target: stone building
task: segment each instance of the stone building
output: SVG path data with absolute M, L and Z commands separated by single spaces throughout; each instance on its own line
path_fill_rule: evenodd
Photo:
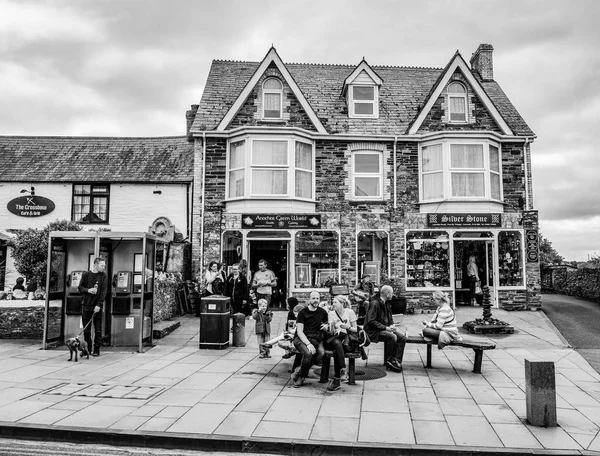
M 466 264 L 473 255 L 482 285 L 489 285 L 494 305 L 509 309 L 536 308 L 540 306 L 537 212 L 533 208 L 530 149 L 535 136 L 493 77 L 493 46 L 482 43 L 471 57 L 469 65 L 458 51 L 443 68 L 372 66 L 364 60 L 356 65 L 284 63 L 273 47 L 261 62 L 213 61 L 200 103 L 188 111 L 188 134 L 194 145 L 192 228 L 193 269 L 199 276 L 211 260 L 221 260 L 228 266 L 244 258 L 255 272 L 259 259 L 266 259 L 278 277 L 282 296 L 305 296 L 312 288 L 327 292 L 330 282 L 343 282 L 354 285 L 365 272 L 381 283 L 390 283 L 407 297 L 410 306 L 419 307 L 436 288 L 447 292 L 455 305 L 472 304 Z

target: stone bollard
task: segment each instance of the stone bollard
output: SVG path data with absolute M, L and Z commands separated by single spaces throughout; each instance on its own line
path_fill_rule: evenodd
M 555 367 L 553 362 L 537 361 L 530 361 L 525 359 L 526 406 L 527 419 L 530 424 L 535 426 L 552 427 L 557 427 L 556 398 L 555 373 Z
M 235 313 L 233 316 L 233 346 L 238 347 L 242 347 L 246 345 L 245 338 L 245 315 L 242 313 Z

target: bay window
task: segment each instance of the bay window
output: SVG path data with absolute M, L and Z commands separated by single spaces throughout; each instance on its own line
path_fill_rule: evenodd
M 448 200 L 467 200 L 472 199 L 501 201 L 502 197 L 500 157 L 499 147 L 488 142 L 460 142 L 442 141 L 438 143 L 422 145 L 420 153 L 420 166 L 421 202 Z
M 309 200 L 314 199 L 314 148 L 312 143 L 292 137 L 286 138 L 261 138 L 247 137 L 242 140 L 233 141 L 229 143 L 227 182 L 228 193 L 227 197 L 231 199 L 249 197 L 292 198 Z

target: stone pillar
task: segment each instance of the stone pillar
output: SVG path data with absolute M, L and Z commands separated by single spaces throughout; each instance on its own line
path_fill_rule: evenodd
M 537 361 L 530 361 L 525 358 L 526 407 L 527 419 L 531 425 L 547 427 L 557 427 L 556 401 L 555 367 L 553 362 Z

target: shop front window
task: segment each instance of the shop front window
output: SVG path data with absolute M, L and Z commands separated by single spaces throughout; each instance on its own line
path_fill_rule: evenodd
M 505 287 L 524 286 L 523 262 L 522 247 L 522 233 L 515 231 L 500 231 L 498 238 L 499 266 L 499 287 Z
M 238 231 L 227 231 L 223 234 L 222 255 L 223 263 L 225 271 L 229 274 L 229 267 L 242 260 L 242 233 Z
M 295 236 L 294 279 L 296 288 L 328 288 L 330 284 L 339 283 L 339 234 L 333 231 L 298 231 Z
M 357 236 L 357 253 L 359 280 L 365 274 L 371 275 L 371 280 L 378 285 L 381 283 L 381 278 L 388 275 L 388 256 L 389 246 L 388 233 L 384 231 L 360 231 Z
M 450 287 L 450 261 L 449 238 L 448 232 L 444 231 L 411 231 L 407 233 L 406 251 L 406 267 L 407 287 L 424 287 L 428 288 L 445 287 Z

